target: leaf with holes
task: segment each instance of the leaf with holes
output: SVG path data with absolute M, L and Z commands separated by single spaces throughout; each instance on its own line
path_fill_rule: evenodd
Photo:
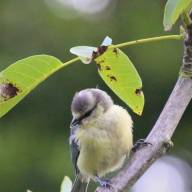
M 165 7 L 164 16 L 163 25 L 164 23 L 164 29 L 167 31 L 171 30 L 173 24 L 176 22 L 180 15 L 187 11 L 191 8 L 192 4 L 192 0 L 168 0 Z
M 37 56 L 32 56 L 18 61 L 15 63 L 11 65 L 6 69 L 0 73 L 0 118 L 4 115 L 20 101 L 39 84 L 43 81 L 49 76 L 60 68 L 63 64 L 61 61 L 56 58 L 52 56 L 44 55 L 35 55 Z
M 144 95 L 142 89 L 142 82 L 140 77 L 137 71 L 132 63 L 126 54 L 124 54 L 121 50 L 117 48 L 113 48 L 109 46 L 105 52 L 99 56 L 95 58 L 98 67 L 98 71 L 100 75 L 107 85 L 130 107 L 133 111 L 139 115 L 141 115 L 143 110 L 144 104 Z
M 72 182 L 69 177 L 65 176 L 63 180 L 61 185 L 61 189 L 60 192 L 71 192 L 72 186 Z

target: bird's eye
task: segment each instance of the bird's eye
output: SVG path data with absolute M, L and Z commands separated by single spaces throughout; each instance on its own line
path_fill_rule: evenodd
M 92 109 L 88 111 L 83 115 L 83 118 L 88 118 L 86 117 L 90 116 L 93 111 L 93 109 Z
M 79 118 L 80 121 L 90 116 L 93 111 L 95 110 L 96 106 L 96 105 L 91 109 L 89 110 L 83 115 Z
M 87 111 L 87 112 L 77 119 L 73 119 L 71 123 L 72 128 L 73 127 L 78 125 L 81 124 L 81 121 L 86 118 L 90 116 L 93 111 L 95 110 L 96 106 L 96 105 L 91 109 Z

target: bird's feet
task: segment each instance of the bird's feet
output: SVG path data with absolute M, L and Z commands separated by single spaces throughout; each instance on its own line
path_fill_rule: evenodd
M 107 188 L 111 188 L 111 183 L 109 179 L 103 179 L 97 176 L 96 175 L 95 179 L 101 186 Z
M 144 139 L 140 139 L 137 141 L 136 142 L 133 147 L 132 150 L 133 154 L 134 153 L 144 147 L 149 145 L 153 145 L 151 143 L 147 142 L 146 143 Z

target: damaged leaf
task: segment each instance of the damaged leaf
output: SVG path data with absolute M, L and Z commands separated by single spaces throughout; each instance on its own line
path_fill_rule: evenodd
M 5 101 L 6 100 L 7 100 L 17 95 L 17 94 L 19 90 L 18 88 L 11 83 L 3 83 L 1 84 L 0 85 L 0 99 Z
M 96 63 L 98 67 L 98 71 L 100 75 L 107 85 L 133 110 L 136 114 L 141 115 L 143 110 L 144 104 L 144 95 L 142 89 L 142 82 L 140 77 L 137 71 L 132 63 L 126 54 L 124 54 L 121 50 L 117 48 L 113 48 L 109 46 L 107 50 L 102 54 L 95 59 Z
M 18 61 L 15 63 L 11 65 L 6 69 L 4 71 L 0 72 L 0 118 L 4 115 L 11 109 L 20 101 L 39 84 L 55 71 L 61 67 L 62 63 L 61 61 L 56 58 L 52 56 L 44 55 L 35 55 L 37 56 L 32 56 Z
M 112 40 L 110 37 L 106 37 L 100 46 L 96 47 L 82 46 L 74 47 L 70 49 L 71 53 L 76 55 L 80 58 L 83 63 L 88 64 L 93 60 L 95 60 L 97 64 L 99 74 L 108 86 L 137 114 L 141 115 L 143 110 L 144 104 L 144 96 L 142 90 L 142 82 L 137 71 L 129 59 L 128 56 L 123 53 L 120 49 L 116 48 L 112 48 Z

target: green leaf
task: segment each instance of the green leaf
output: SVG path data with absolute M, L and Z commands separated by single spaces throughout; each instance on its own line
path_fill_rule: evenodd
M 109 46 L 107 50 L 101 55 L 95 59 L 96 62 L 98 67 L 98 71 L 100 75 L 105 82 L 129 107 L 136 113 L 140 115 L 141 115 L 143 110 L 144 104 L 144 96 L 142 90 L 142 82 L 140 77 L 134 66 L 126 54 L 123 53 L 120 49 L 114 48 L 113 48 Z
M 61 185 L 61 189 L 60 192 L 71 192 L 72 186 L 72 182 L 69 177 L 65 176 L 63 180 Z
M 0 118 L 4 115 L 20 101 L 39 84 L 43 81 L 49 76 L 60 68 L 63 64 L 61 61 L 56 58 L 52 56 L 44 55 L 35 55 L 37 56 L 32 56 L 18 61 L 15 63 L 11 65 L 6 69 L 0 73 Z
M 171 30 L 172 26 L 177 20 L 181 14 L 182 14 L 189 9 L 192 5 L 192 0 L 168 0 L 165 7 L 164 16 L 163 25 L 164 23 L 164 28 L 166 31 Z

